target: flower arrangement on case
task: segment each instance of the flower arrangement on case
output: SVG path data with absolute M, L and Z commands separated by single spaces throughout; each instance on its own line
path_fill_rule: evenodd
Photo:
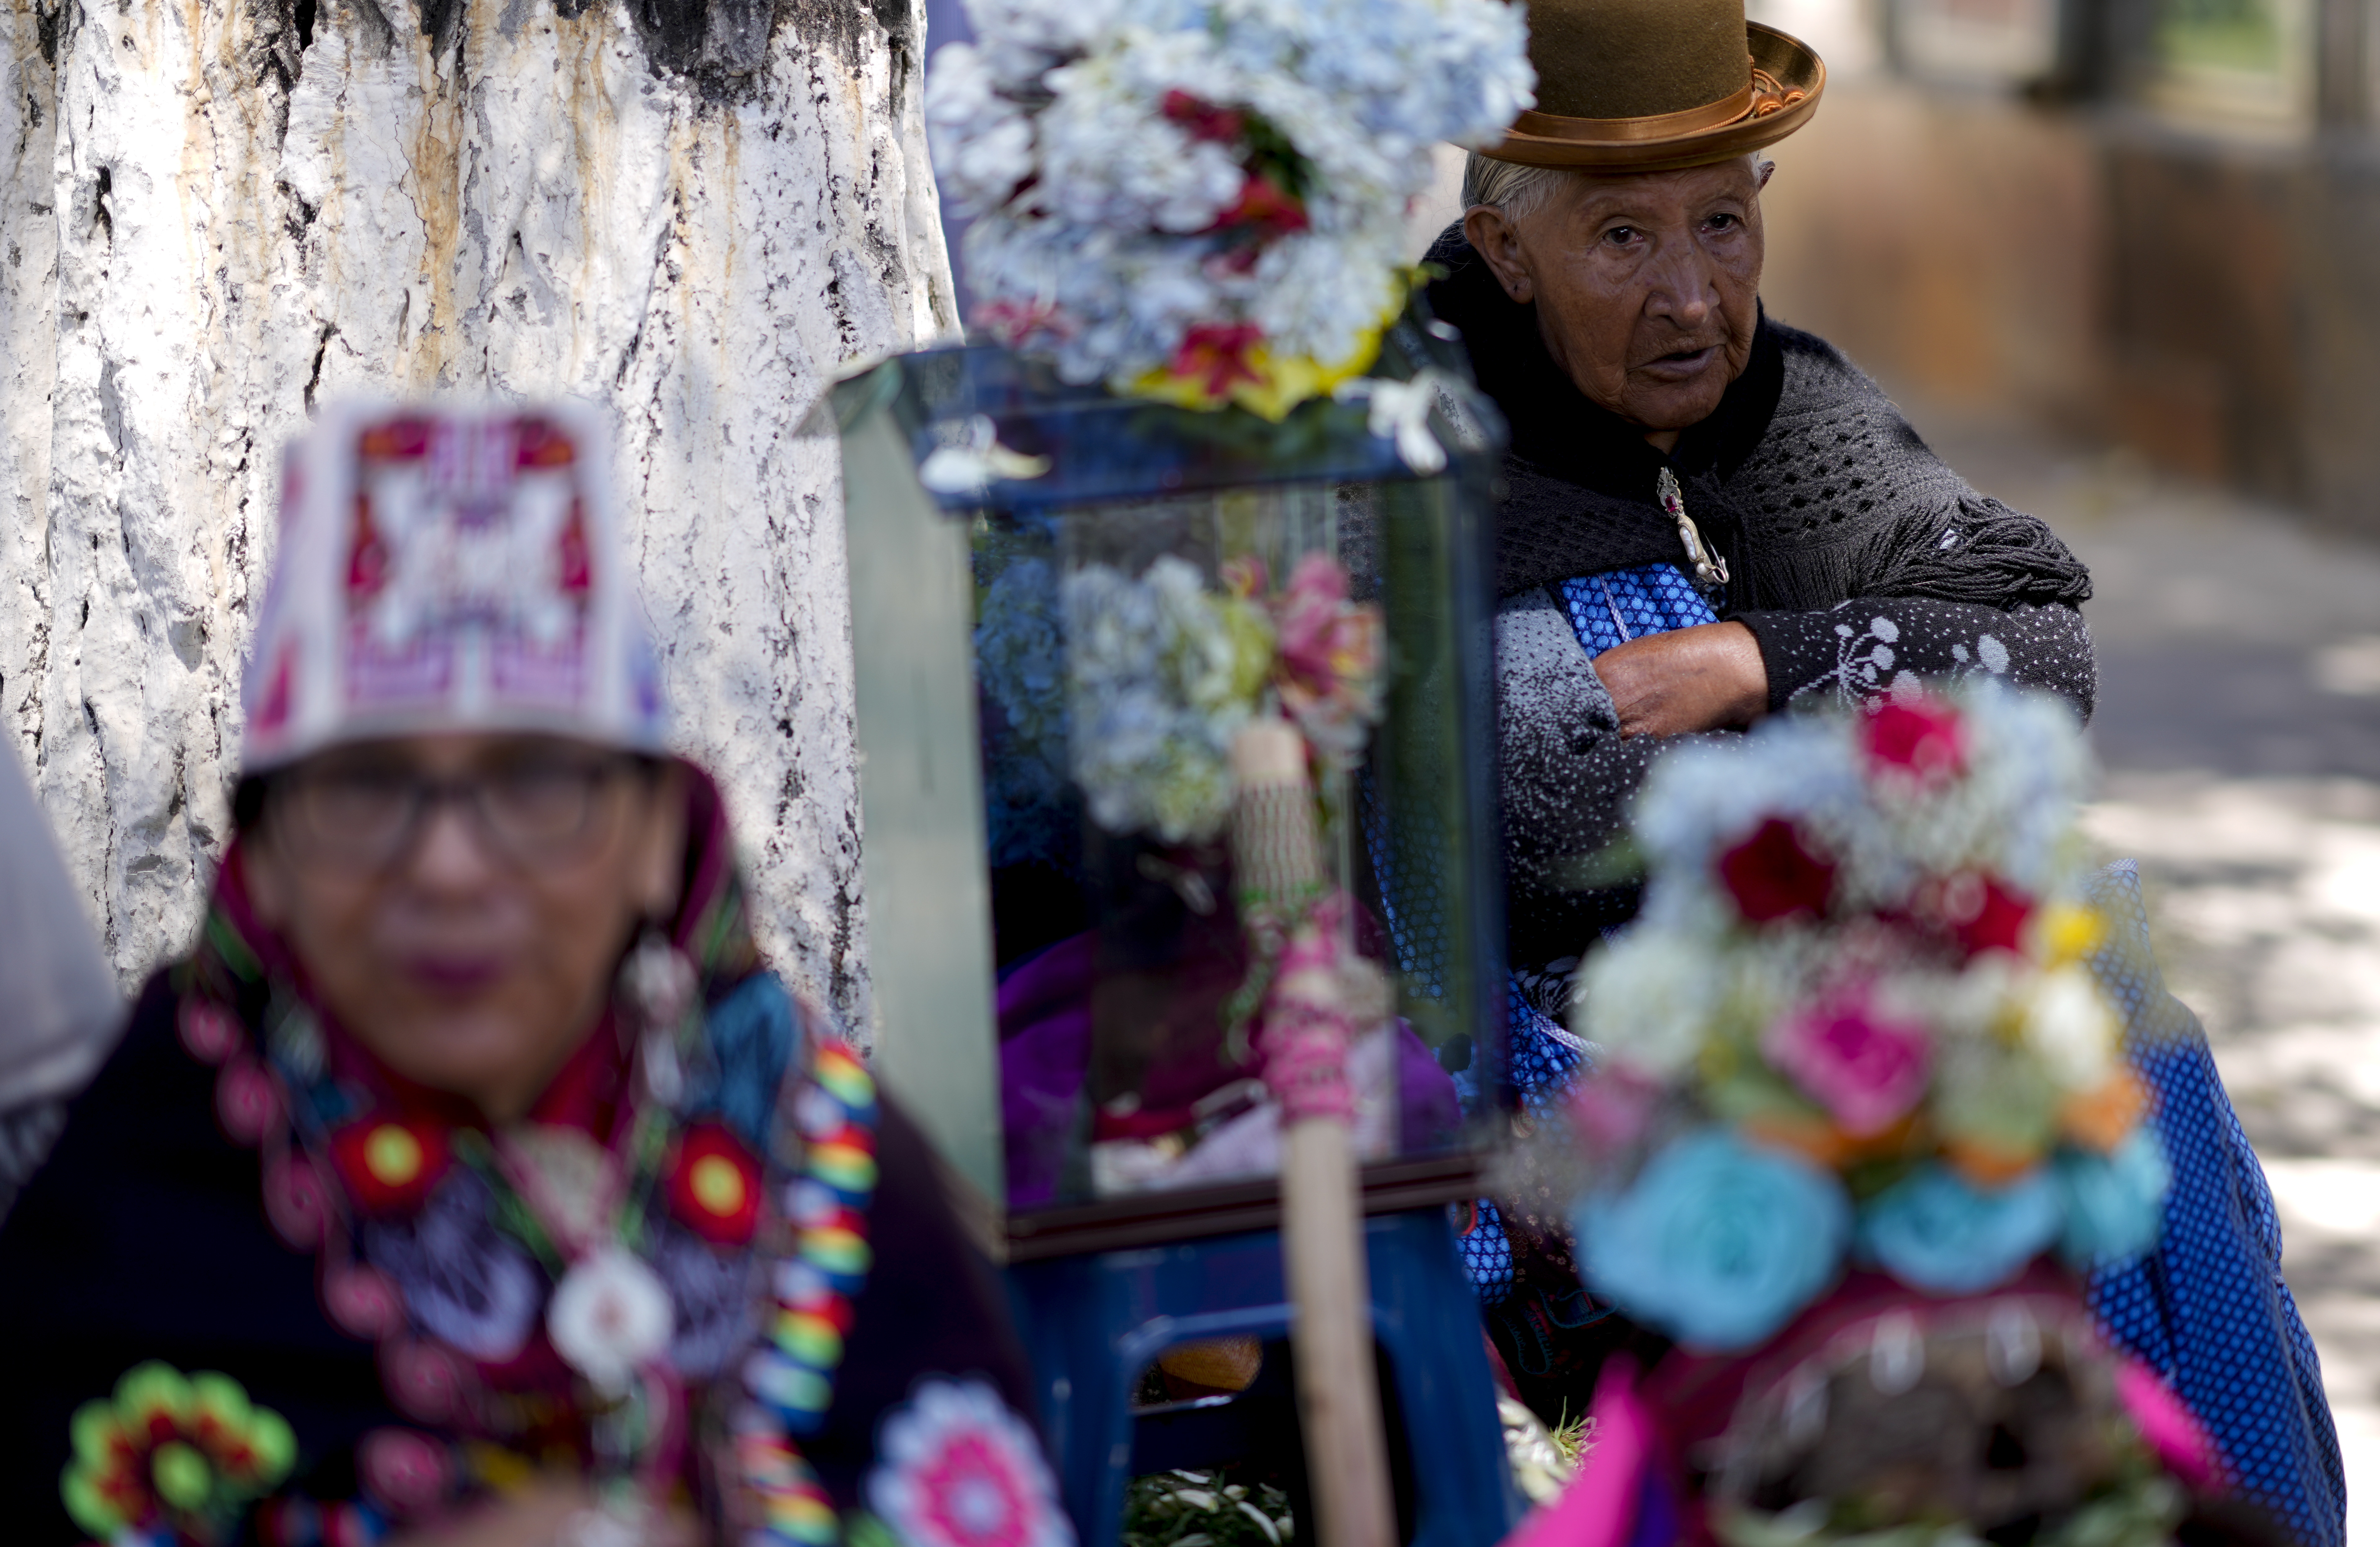
M 1016 559 L 986 589 L 975 641 L 986 691 L 1009 727 L 1008 759 L 1031 768 L 1053 792 L 1061 768 L 1081 787 L 1092 820 L 1112 834 L 1149 833 L 1166 845 L 1206 842 L 1221 832 L 1233 797 L 1228 760 L 1233 737 L 1270 700 L 1298 725 L 1319 761 L 1342 771 L 1357 760 L 1380 713 L 1381 621 L 1378 604 L 1351 601 L 1347 571 L 1330 555 L 1316 553 L 1300 559 L 1276 594 L 1262 563 L 1245 557 L 1225 562 L 1214 587 L 1188 559 L 1160 556 L 1137 579 L 1108 564 L 1087 563 L 1059 580 L 1039 558 Z
M 978 217 L 965 240 L 971 279 L 986 298 L 972 321 L 1012 347 L 1052 360 L 1063 378 L 1202 408 L 1236 403 L 1270 419 L 1362 373 L 1373 362 L 1381 332 L 1404 308 L 1415 274 L 1402 255 L 1404 209 L 1429 183 L 1434 142 L 1488 143 L 1535 101 L 1522 10 L 1490 0 L 972 0 L 968 10 L 979 41 L 939 49 L 929 67 L 925 107 L 939 176 L 961 206 Z
M 1692 1346 L 1722 1351 L 1761 1343 L 1857 1263 L 1927 1294 L 1973 1294 L 2007 1282 L 2045 1251 L 2081 1270 L 2131 1258 L 2155 1244 L 2169 1177 L 2141 1084 L 2120 1057 L 2119 1022 L 2084 964 L 2105 928 L 2079 898 L 2083 859 L 2072 819 L 2087 762 L 2079 732 L 2061 705 L 1989 684 L 1897 697 L 1864 713 L 1780 717 L 1733 745 L 1683 749 L 1657 767 L 1639 803 L 1635 833 L 1650 871 L 1640 921 L 1583 969 L 1574 1020 L 1602 1054 L 1570 1110 L 1591 1177 L 1575 1211 L 1585 1269 L 1595 1288 Z

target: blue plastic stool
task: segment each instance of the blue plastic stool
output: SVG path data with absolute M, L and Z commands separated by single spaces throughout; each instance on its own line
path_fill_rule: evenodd
M 1245 1334 L 1275 1339 L 1293 1330 L 1277 1232 L 1267 1230 L 1143 1249 L 1059 1258 L 1011 1266 L 1008 1281 L 1035 1371 L 1038 1398 L 1070 1514 L 1084 1547 L 1102 1547 L 1118 1540 L 1126 1486 L 1135 1475 L 1211 1460 L 1231 1431 L 1225 1410 L 1258 1393 L 1184 1412 L 1136 1417 L 1130 1408 L 1135 1383 L 1158 1354 L 1183 1342 Z M 1522 1508 L 1509 1471 L 1475 1296 L 1462 1270 L 1451 1224 L 1442 1208 L 1370 1216 L 1365 1230 L 1375 1337 L 1392 1385 L 1381 1395 L 1391 1414 L 1391 1461 L 1412 1547 L 1488 1547 L 1509 1532 Z M 1281 1361 L 1269 1357 L 1257 1387 L 1280 1389 Z M 1400 1426 L 1412 1436 L 1403 1446 L 1394 1443 Z

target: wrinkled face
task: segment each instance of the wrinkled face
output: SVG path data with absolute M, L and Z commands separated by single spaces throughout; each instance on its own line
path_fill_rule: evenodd
M 599 1020 L 622 954 L 642 920 L 664 917 L 674 907 L 685 844 L 685 793 L 679 774 L 584 743 L 546 737 L 454 734 L 355 743 L 327 750 L 275 777 L 260 828 L 247 846 L 250 890 L 261 920 L 287 941 L 327 1010 L 395 1071 L 420 1084 L 469 1099 L 499 1123 L 522 1115 Z
M 1474 207 L 1465 216 L 1466 233 L 1511 298 L 1536 304 L 1541 334 L 1551 356 L 1588 398 L 1649 432 L 1678 432 L 1709 416 L 1748 361 L 1757 321 L 1756 299 L 1765 250 L 1758 199 L 1770 167 L 1748 158 L 1676 172 L 1568 177 L 1537 207 L 1515 223 L 1489 206 Z

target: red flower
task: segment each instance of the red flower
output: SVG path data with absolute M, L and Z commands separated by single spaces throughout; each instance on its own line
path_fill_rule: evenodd
M 1253 228 L 1269 238 L 1307 230 L 1310 222 L 1304 201 L 1260 173 L 1248 174 L 1236 202 L 1217 220 L 1216 229 Z
M 1946 920 L 1958 942 L 1971 955 L 1989 949 L 2022 955 L 2023 931 L 2034 910 L 2032 900 L 2002 885 L 1995 877 L 1961 876 L 1944 888 Z
M 348 1195 L 362 1214 L 376 1216 L 407 1213 L 418 1209 L 446 1173 L 453 1158 L 444 1129 L 424 1121 L 370 1115 L 332 1132 L 330 1154 Z
M 673 1211 L 682 1222 L 716 1246 L 740 1246 L 751 1240 L 757 1229 L 762 1199 L 761 1168 L 746 1146 L 729 1130 L 718 1123 L 705 1123 L 689 1127 L 681 1138 L 670 1169 L 668 1186 Z
M 1718 862 L 1719 875 L 1742 915 L 1753 923 L 1768 923 L 1797 915 L 1822 915 L 1830 902 L 1836 868 L 1832 862 L 1812 852 L 1794 825 L 1784 818 L 1768 818 L 1750 837 L 1724 854 Z
M 1965 726 L 1956 709 L 1937 699 L 1921 695 L 1909 699 L 1886 700 L 1869 714 L 1861 730 L 1872 768 L 1901 770 L 1924 783 L 1956 776 L 1965 769 Z
M 364 428 L 358 436 L 358 451 L 361 457 L 371 460 L 405 460 L 418 458 L 427 455 L 431 436 L 431 420 L 418 416 L 402 416 L 376 422 Z
M 1212 397 L 1223 397 L 1237 381 L 1261 383 L 1262 376 L 1246 359 L 1247 353 L 1263 341 L 1262 330 L 1251 323 L 1229 325 L 1207 323 L 1189 328 L 1169 369 L 1174 376 L 1201 379 L 1207 395 Z
M 294 696 L 293 687 L 294 648 L 285 640 L 280 649 L 268 681 L 262 706 L 255 714 L 254 725 L 259 729 L 277 730 L 285 725 L 290 718 Z
M 1184 128 L 1195 140 L 1226 142 L 1239 139 L 1245 126 L 1244 115 L 1234 110 L 1219 107 L 1185 91 L 1177 89 L 1167 91 L 1161 102 L 1161 110 L 1165 117 Z
M 1075 320 L 1054 302 L 1038 300 L 1024 301 L 1002 299 L 978 305 L 974 317 L 975 323 L 1002 343 L 1016 347 L 1043 334 L 1059 340 L 1070 339 L 1077 330 Z

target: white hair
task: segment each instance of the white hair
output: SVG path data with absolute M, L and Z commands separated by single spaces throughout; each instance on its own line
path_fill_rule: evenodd
M 1466 156 L 1462 189 L 1463 209 L 1485 205 L 1498 210 L 1516 224 L 1536 213 L 1560 187 L 1585 174 L 1579 169 L 1526 165 L 1492 159 L 1473 152 Z M 1773 163 L 1755 152 L 1747 155 L 1756 177 L 1763 177 Z

